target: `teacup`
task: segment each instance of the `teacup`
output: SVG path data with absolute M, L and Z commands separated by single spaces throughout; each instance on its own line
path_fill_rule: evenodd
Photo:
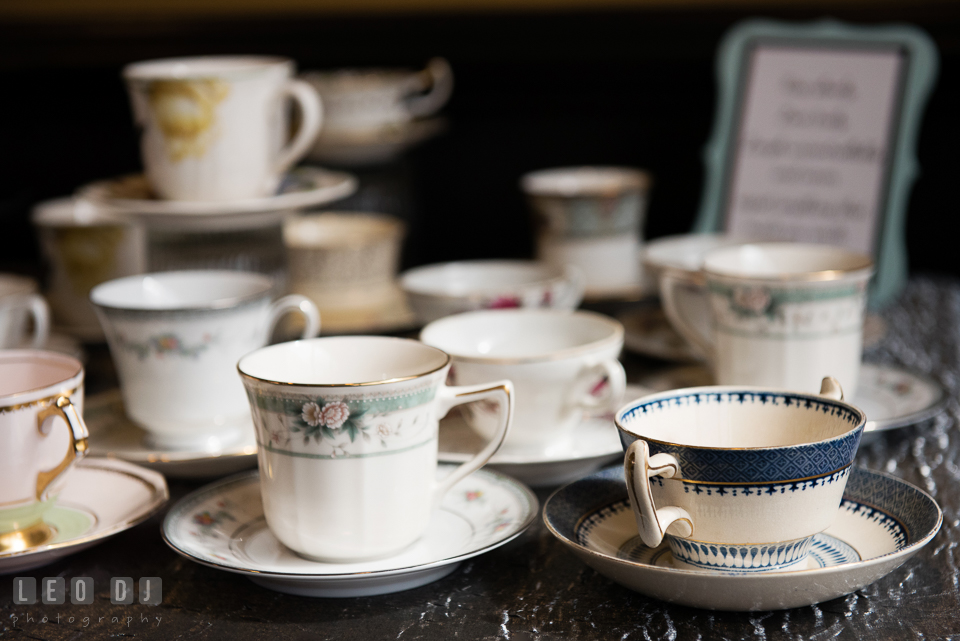
M 272 280 L 262 274 L 215 270 L 166 272 L 121 278 L 96 286 L 91 292 L 118 373 L 124 405 L 129 417 L 147 432 L 150 444 L 161 449 L 217 449 L 241 437 L 250 421 L 244 390 L 233 372 L 239 357 L 267 344 L 276 323 L 287 312 L 296 311 L 305 318 L 304 338 L 316 336 L 319 330 L 319 315 L 313 303 L 301 296 L 288 296 L 271 303 Z
M 302 73 L 300 77 L 314 88 L 322 98 L 325 112 L 325 127 L 317 142 L 317 147 L 322 146 L 324 139 L 374 131 L 387 127 L 403 126 L 414 118 L 432 115 L 446 103 L 452 93 L 453 77 L 449 64 L 442 57 L 430 60 L 426 69 L 418 72 L 399 69 L 345 69 L 334 71 Z
M 635 400 L 616 412 L 616 422 L 625 451 L 624 473 L 641 540 L 654 548 L 666 537 L 677 568 L 742 573 L 803 569 L 813 537 L 833 524 L 866 420 L 864 412 L 842 401 L 842 392 L 835 378 L 824 379 L 820 396 L 758 387 L 714 386 L 673 390 Z
M 0 553 L 21 551 L 41 545 L 51 540 L 56 533 L 43 521 L 43 516 L 54 504 L 72 467 L 86 453 L 88 433 L 82 419 L 84 371 L 80 362 L 66 355 L 38 350 L 2 350 L 0 354 Z M 66 430 L 60 428 L 61 421 L 66 421 Z
M 317 560 L 340 562 L 389 556 L 402 550 L 420 538 L 441 498 L 457 482 L 483 465 L 498 449 L 510 426 L 513 394 L 509 380 L 462 387 L 444 385 L 451 359 L 442 351 L 408 339 L 368 336 L 324 338 L 286 343 L 260 349 L 242 358 L 237 366 L 246 388 L 257 431 L 261 490 L 267 526 L 282 543 L 299 554 Z M 503 408 L 493 438 L 480 453 L 437 482 L 438 420 L 455 405 L 481 399 L 494 399 Z
M 327 328 L 340 329 L 372 323 L 393 309 L 404 305 L 403 295 L 396 283 L 401 247 L 405 232 L 405 224 L 397 218 L 383 214 L 344 212 L 326 212 L 292 217 L 284 223 L 283 236 L 287 254 L 288 276 L 288 291 L 307 296 L 318 306 Z
M 810 391 L 825 376 L 835 376 L 851 398 L 856 396 L 862 350 L 862 338 L 868 282 L 874 271 L 870 257 L 838 247 L 797 243 L 754 243 L 716 249 L 704 256 L 702 276 L 667 269 L 661 278 L 661 294 L 665 313 L 675 329 L 709 356 L 718 385 L 756 385 Z M 676 293 L 697 283 L 703 278 L 713 328 L 703 328 L 704 305 L 692 300 L 685 304 Z
M 141 148 L 146 175 L 155 193 L 162 198 L 192 201 L 226 201 L 267 196 L 275 193 L 284 173 L 309 150 L 320 129 L 323 109 L 316 93 L 307 83 L 292 78 L 294 63 L 286 58 L 249 56 L 218 57 L 174 58 L 133 63 L 124 69 L 136 121 L 143 129 Z M 300 126 L 292 141 L 285 145 L 289 130 L 285 98 L 292 98 L 300 108 Z
M 521 186 L 533 211 L 537 228 L 537 255 L 540 260 L 559 266 L 572 264 L 584 271 L 588 295 L 597 296 L 637 289 L 641 283 L 641 228 L 644 221 L 650 180 L 648 174 L 638 169 L 615 167 L 573 167 L 535 171 L 522 177 Z
M 543 448 L 569 435 L 580 422 L 585 412 L 613 411 L 621 404 L 625 386 L 625 373 L 617 358 L 623 347 L 624 331 L 622 325 L 613 319 L 593 312 L 533 309 L 472 311 L 431 322 L 422 331 L 420 337 L 423 342 L 443 350 L 452 356 L 451 382 L 458 384 L 475 384 L 481 381 L 502 378 L 512 380 L 516 390 L 515 425 L 503 446 L 510 449 Z M 480 435 L 489 438 L 496 428 L 499 409 L 492 403 L 478 403 L 464 408 L 468 423 Z
M 483 309 L 534 308 L 575 309 L 581 302 L 584 289 L 584 278 L 582 272 L 574 266 L 560 267 L 534 261 L 506 260 L 478 260 L 445 263 L 416 267 L 400 275 L 400 284 L 419 322 L 427 323 L 452 314 Z
M 40 348 L 46 343 L 49 336 L 49 308 L 44 298 L 37 293 L 38 287 L 33 279 L 20 275 L 0 273 L 0 348 L 12 348 L 19 347 L 29 338 L 33 348 Z
M 103 333 L 89 298 L 89 292 L 95 286 L 108 280 L 144 272 L 146 268 L 146 233 L 142 227 L 131 222 L 111 217 L 88 201 L 74 198 L 61 198 L 39 203 L 33 209 L 31 220 L 37 230 L 41 248 L 49 268 L 45 291 L 56 325 L 84 340 L 103 340 Z

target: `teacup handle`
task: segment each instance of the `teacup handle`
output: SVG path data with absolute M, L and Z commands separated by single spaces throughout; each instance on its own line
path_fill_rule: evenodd
M 414 116 L 428 116 L 439 110 L 451 96 L 453 88 L 453 77 L 452 70 L 448 62 L 442 58 L 433 58 L 428 63 L 427 67 L 422 73 L 428 77 L 431 87 L 426 94 L 408 97 L 406 101 L 408 111 Z
M 320 330 L 320 314 L 318 308 L 311 300 L 304 296 L 295 294 L 281 297 L 271 305 L 266 326 L 266 337 L 264 342 L 268 341 L 281 317 L 291 311 L 299 312 L 304 317 L 305 326 L 300 338 L 305 339 L 316 337 Z
M 588 410 L 603 411 L 615 411 L 622 402 L 626 385 L 626 375 L 622 364 L 616 359 L 609 359 L 592 366 L 585 367 L 578 376 L 573 389 L 579 388 L 580 393 L 575 396 L 575 404 Z M 609 386 L 609 392 L 602 395 L 594 396 L 589 386 L 596 384 L 597 374 L 602 372 L 606 377 L 606 381 Z
M 80 415 L 68 397 L 62 395 L 56 399 L 55 403 L 37 414 L 38 430 L 42 437 L 46 437 L 48 432 L 44 432 L 44 426 L 47 420 L 57 416 L 61 417 L 67 424 L 69 428 L 68 434 L 70 439 L 70 443 L 66 456 L 59 465 L 52 469 L 38 473 L 36 483 L 36 497 L 38 501 L 46 500 L 50 486 L 60 477 L 67 472 L 71 466 L 86 454 L 87 448 L 88 431 Z
M 662 541 L 667 528 L 676 523 L 680 531 L 679 535 L 685 537 L 692 536 L 694 525 L 691 517 L 687 511 L 680 507 L 668 506 L 656 509 L 650 487 L 649 478 L 656 476 L 671 478 L 680 473 L 679 463 L 675 457 L 664 452 L 650 457 L 648 444 L 643 439 L 637 439 L 627 449 L 624 461 L 624 474 L 629 497 L 634 513 L 640 537 L 643 543 L 650 547 L 657 547 Z
M 283 94 L 290 97 L 299 104 L 301 115 L 300 127 L 295 137 L 287 146 L 280 150 L 274 169 L 274 176 L 280 176 L 296 163 L 312 146 L 319 133 L 323 118 L 323 109 L 321 100 L 316 90 L 307 82 L 295 79 L 289 79 L 282 89 Z
M 579 268 L 573 265 L 567 265 L 564 270 L 565 276 L 564 287 L 562 293 L 554 303 L 552 307 L 559 309 L 576 309 L 582 301 L 585 290 L 586 280 L 583 271 Z
M 827 376 L 822 379 L 821 387 L 819 395 L 833 400 L 842 401 L 844 400 L 844 396 L 841 385 L 838 380 L 830 376 Z
M 659 286 L 664 312 L 673 327 L 690 343 L 701 351 L 711 361 L 715 360 L 715 347 L 711 336 L 700 331 L 695 324 L 689 322 L 683 314 L 678 303 L 676 293 L 677 289 L 682 286 L 703 287 L 701 283 L 694 277 L 688 274 L 672 270 L 666 270 L 660 277 Z
M 9 307 L 27 309 L 32 316 L 34 321 L 33 338 L 31 345 L 32 349 L 40 349 L 45 345 L 49 337 L 50 321 L 50 314 L 49 307 L 44 298 L 37 294 L 17 294 L 7 298 L 1 307 Z
M 513 385 L 508 379 L 492 383 L 466 386 L 442 386 L 438 392 L 437 418 L 443 418 L 454 406 L 485 399 L 494 399 L 499 401 L 501 410 L 497 429 L 489 443 L 475 456 L 458 467 L 438 485 L 434 491 L 434 505 L 438 505 L 447 491 L 456 483 L 481 467 L 495 454 L 505 439 L 510 428 L 514 406 Z

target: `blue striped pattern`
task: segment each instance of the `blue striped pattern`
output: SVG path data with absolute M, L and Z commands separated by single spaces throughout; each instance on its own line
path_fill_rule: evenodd
M 750 545 L 716 544 L 702 543 L 670 536 L 667 537 L 675 561 L 680 561 L 698 569 L 727 571 L 742 573 L 781 571 L 803 563 L 806 559 L 812 539 L 808 537 L 793 541 L 772 544 Z

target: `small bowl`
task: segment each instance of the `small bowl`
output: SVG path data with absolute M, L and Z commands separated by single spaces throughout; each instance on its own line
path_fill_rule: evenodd
M 517 308 L 531 308 L 576 309 L 583 297 L 584 279 L 581 271 L 573 266 L 560 267 L 534 261 L 504 260 L 478 260 L 436 264 L 411 269 L 401 275 L 400 283 L 419 322 L 426 324 L 440 318 L 458 313 L 486 309 Z

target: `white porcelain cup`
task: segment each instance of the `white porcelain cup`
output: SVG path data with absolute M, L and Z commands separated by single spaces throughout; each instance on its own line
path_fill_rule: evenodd
M 401 274 L 400 283 L 419 322 L 425 324 L 452 314 L 483 309 L 534 308 L 575 309 L 581 302 L 584 291 L 584 276 L 580 269 L 571 265 L 561 267 L 535 261 L 507 260 L 478 260 L 444 263 L 418 267 Z
M 443 350 L 452 355 L 451 383 L 472 384 L 485 380 L 504 378 L 512 381 L 516 390 L 516 406 L 514 426 L 504 445 L 505 449 L 544 448 L 568 435 L 581 421 L 585 412 L 614 411 L 622 401 L 625 387 L 625 373 L 617 358 L 623 347 L 624 331 L 622 325 L 613 319 L 593 312 L 534 309 L 469 311 L 432 322 L 422 330 L 420 337 L 423 342 Z M 488 438 L 495 428 L 498 408 L 492 403 L 478 403 L 464 408 L 468 422 L 480 435 Z
M 18 552 L 48 543 L 56 534 L 43 520 L 44 515 L 54 504 L 74 464 L 86 454 L 88 433 L 82 419 L 84 371 L 80 362 L 66 355 L 38 350 L 1 350 L 0 355 L 0 553 Z
M 754 385 L 813 392 L 825 376 L 834 376 L 851 397 L 855 396 L 859 376 L 867 284 L 873 273 L 873 261 L 866 255 L 831 246 L 796 243 L 754 243 L 715 249 L 705 254 L 701 276 L 667 269 L 661 277 L 661 295 L 666 315 L 675 329 L 709 356 L 718 385 Z M 685 303 L 677 293 L 685 288 L 700 287 L 701 278 L 705 285 L 708 308 L 689 295 Z M 707 314 L 712 321 L 708 324 L 702 322 Z
M 819 396 L 751 386 L 713 386 L 673 390 L 637 399 L 618 410 L 615 419 L 625 451 L 624 473 L 641 540 L 652 548 L 667 538 L 677 568 L 742 573 L 804 569 L 813 537 L 833 524 L 867 418 L 861 410 L 843 402 L 842 390 L 835 379 L 824 379 Z
M 39 203 L 33 209 L 31 220 L 37 231 L 41 248 L 49 268 L 45 291 L 56 326 L 84 340 L 102 341 L 104 336 L 89 298 L 89 291 L 100 283 L 125 276 L 143 273 L 146 269 L 146 232 L 143 227 L 132 222 L 111 217 L 90 202 L 75 198 L 61 198 Z
M 488 461 L 503 441 L 511 422 L 512 386 L 508 380 L 461 387 L 444 385 L 451 359 L 446 353 L 413 340 L 386 337 L 360 336 L 325 338 L 285 343 L 260 349 L 242 358 L 237 366 L 247 391 L 257 431 L 261 491 L 267 525 L 282 543 L 299 554 L 315 560 L 342 562 L 389 556 L 402 550 L 421 537 L 446 490 Z M 437 483 L 438 420 L 454 406 L 479 399 L 494 399 L 503 407 L 494 436 L 481 452 Z
M 151 445 L 163 449 L 217 449 L 240 438 L 251 422 L 244 390 L 233 369 L 241 356 L 267 344 L 278 320 L 289 311 L 297 312 L 305 318 L 304 338 L 316 336 L 319 330 L 320 316 L 312 302 L 301 296 L 288 296 L 271 303 L 272 280 L 262 274 L 212 270 L 163 272 L 122 278 L 98 285 L 91 292 L 118 373 L 124 405 L 129 417 L 146 431 Z
M 21 347 L 28 339 L 33 348 L 42 348 L 49 336 L 50 316 L 49 308 L 44 298 L 37 293 L 38 285 L 33 279 L 19 275 L 0 273 L 0 348 L 10 348 Z
M 573 264 L 585 273 L 587 296 L 611 295 L 638 289 L 641 284 L 642 227 L 645 217 L 650 178 L 646 172 L 634 168 L 586 166 L 540 170 L 522 176 L 521 185 L 535 217 L 538 259 L 557 266 Z
M 325 125 L 321 138 L 355 134 L 404 125 L 414 118 L 432 115 L 447 102 L 453 90 L 453 73 L 447 61 L 441 58 L 433 58 L 422 72 L 397 69 L 348 69 L 320 72 L 307 72 L 300 76 L 322 96 L 325 112 Z
M 136 121 L 143 131 L 141 145 L 143 164 L 153 190 L 161 198 L 192 201 L 226 201 L 267 196 L 275 193 L 285 172 L 308 151 L 321 126 L 322 108 L 318 94 L 306 83 L 292 78 L 295 63 L 283 57 L 224 56 L 153 60 L 131 64 L 124 69 Z M 293 98 L 300 110 L 300 127 L 288 144 L 287 98 Z

